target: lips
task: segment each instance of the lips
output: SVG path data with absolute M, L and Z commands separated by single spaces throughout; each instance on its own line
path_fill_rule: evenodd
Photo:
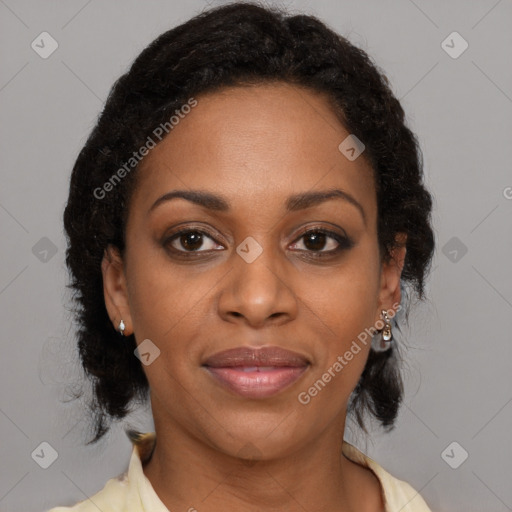
M 287 350 L 277 346 L 263 347 L 257 349 L 246 346 L 242 346 L 217 353 L 207 358 L 203 365 L 214 368 L 241 367 L 303 367 L 309 365 L 309 360 L 304 356 L 295 352 Z
M 205 360 L 203 366 L 214 379 L 219 384 L 225 389 L 245 398 L 260 399 L 266 398 L 274 395 L 289 387 L 301 377 L 310 365 L 309 360 L 304 355 L 277 347 L 264 347 L 257 349 L 249 347 L 239 347 L 214 354 Z

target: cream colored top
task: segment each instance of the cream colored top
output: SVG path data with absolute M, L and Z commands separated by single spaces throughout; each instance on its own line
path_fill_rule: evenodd
M 154 432 L 142 433 L 131 431 L 126 431 L 133 444 L 133 450 L 127 471 L 115 478 L 108 480 L 104 488 L 89 498 L 78 503 L 71 507 L 60 507 L 52 508 L 49 512 L 170 512 L 161 501 L 143 471 L 143 464 L 151 458 L 155 444 L 156 437 Z M 352 461 L 372 470 L 381 484 L 385 506 L 385 512 L 431 512 L 422 498 L 409 484 L 392 476 L 373 460 L 365 455 L 352 445 L 343 440 L 342 453 Z

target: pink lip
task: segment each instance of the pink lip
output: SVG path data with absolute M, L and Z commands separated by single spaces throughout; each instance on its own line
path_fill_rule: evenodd
M 256 349 L 246 346 L 217 353 L 207 359 L 203 364 L 208 371 L 221 385 L 238 394 L 247 398 L 265 398 L 275 394 L 297 381 L 307 369 L 310 363 L 306 357 L 294 352 L 277 347 L 263 347 Z
M 260 371 L 258 367 L 253 371 L 246 371 L 241 367 L 231 367 L 223 368 L 205 367 L 222 385 L 244 397 L 257 399 L 269 397 L 277 393 L 297 381 L 307 368 L 307 366 L 302 367 L 275 367 L 270 370 L 266 370 Z

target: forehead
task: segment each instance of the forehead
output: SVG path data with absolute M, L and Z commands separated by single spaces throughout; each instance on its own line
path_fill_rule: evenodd
M 141 207 L 148 206 L 160 195 L 175 189 L 201 189 L 215 192 L 232 198 L 233 202 L 249 201 L 265 197 L 265 204 L 282 203 L 282 197 L 310 190 L 338 187 L 349 192 L 370 211 L 375 208 L 373 172 L 363 155 L 350 161 L 338 147 L 350 134 L 342 124 L 324 96 L 301 87 L 284 83 L 276 83 L 246 87 L 232 87 L 196 97 L 197 105 L 187 114 L 182 116 L 169 134 L 142 161 L 138 170 L 138 184 L 133 198 Z

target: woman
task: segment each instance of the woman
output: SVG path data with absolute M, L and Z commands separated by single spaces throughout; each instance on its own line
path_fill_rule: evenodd
M 424 298 L 424 283 L 435 247 L 430 220 L 432 199 L 423 185 L 419 147 L 386 80 L 367 55 L 312 16 L 296 16 L 250 4 L 237 3 L 207 11 L 154 40 L 115 84 L 100 118 L 74 166 L 64 220 L 69 244 L 66 257 L 78 306 L 79 348 L 84 368 L 94 384 L 95 433 L 91 443 L 103 438 L 111 420 L 124 418 L 132 403 L 150 398 L 156 432 L 127 432 L 134 445 L 128 470 L 89 499 L 69 508 L 57 507 L 51 511 L 152 511 L 299 510 L 424 512 L 430 510 L 418 493 L 343 439 L 347 415 L 352 413 L 363 429 L 366 415 L 377 419 L 385 428 L 392 428 L 402 397 L 397 334 L 405 290 Z

